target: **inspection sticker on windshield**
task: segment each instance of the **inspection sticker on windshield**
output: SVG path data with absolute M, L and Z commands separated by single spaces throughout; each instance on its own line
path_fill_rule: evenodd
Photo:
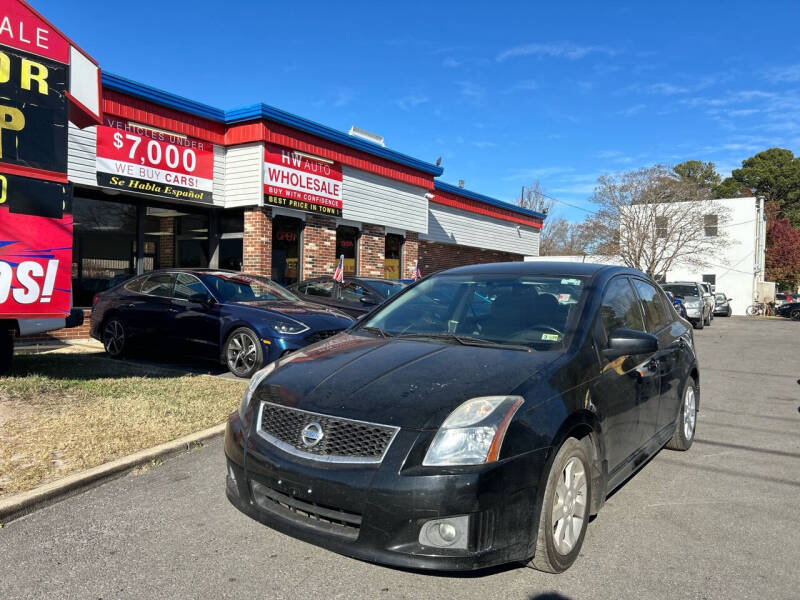
M 576 286 L 581 284 L 579 283 L 581 283 L 579 279 L 562 279 L 561 281 L 561 285 L 574 285 Z
M 542 340 L 551 341 L 558 341 L 559 339 L 559 335 L 557 334 L 548 333 L 544 333 L 540 336 Z

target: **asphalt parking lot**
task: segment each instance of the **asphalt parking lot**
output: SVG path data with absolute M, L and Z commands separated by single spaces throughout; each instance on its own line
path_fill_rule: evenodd
M 229 505 L 224 494 L 224 464 L 220 439 L 137 475 L 127 475 L 6 524 L 0 531 L 0 598 L 466 598 L 697 598 L 767 598 L 771 600 L 797 598 L 800 588 L 800 512 L 797 500 L 800 489 L 800 368 L 800 321 L 716 318 L 711 327 L 695 334 L 701 365 L 701 404 L 696 443 L 687 454 L 664 450 L 613 496 L 590 526 L 582 554 L 572 569 L 562 575 L 546 575 L 518 565 L 470 576 L 435 575 L 391 569 L 346 558 L 276 533 L 246 518 Z

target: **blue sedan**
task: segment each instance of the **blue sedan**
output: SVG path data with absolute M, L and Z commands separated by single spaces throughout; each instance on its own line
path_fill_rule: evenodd
M 240 377 L 249 377 L 261 367 L 290 352 L 331 336 L 351 326 L 354 321 L 347 315 L 335 309 L 303 301 L 267 278 L 230 271 L 191 269 L 159 270 L 133 278 L 97 295 L 94 299 L 91 318 L 91 336 L 103 342 L 106 352 L 113 357 L 120 357 L 133 346 L 174 349 L 182 354 L 213 359 L 227 365 L 231 372 Z

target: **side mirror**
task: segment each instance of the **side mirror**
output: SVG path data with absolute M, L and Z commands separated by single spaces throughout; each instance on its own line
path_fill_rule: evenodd
M 626 355 L 648 354 L 658 351 L 658 338 L 651 334 L 641 331 L 622 328 L 618 328 L 611 332 L 608 338 L 608 343 L 607 348 L 602 351 L 604 356 L 611 359 Z
M 191 295 L 188 299 L 189 302 L 199 304 L 211 304 L 211 299 L 207 294 L 201 293 L 196 293 Z
M 734 299 L 730 297 L 727 297 L 726 300 L 728 302 L 730 302 Z

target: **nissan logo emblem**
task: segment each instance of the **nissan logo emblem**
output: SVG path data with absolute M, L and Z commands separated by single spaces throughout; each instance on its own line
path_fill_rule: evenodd
M 316 446 L 324 437 L 324 433 L 321 425 L 316 422 L 311 422 L 304 427 L 300 435 L 303 445 L 309 448 Z

